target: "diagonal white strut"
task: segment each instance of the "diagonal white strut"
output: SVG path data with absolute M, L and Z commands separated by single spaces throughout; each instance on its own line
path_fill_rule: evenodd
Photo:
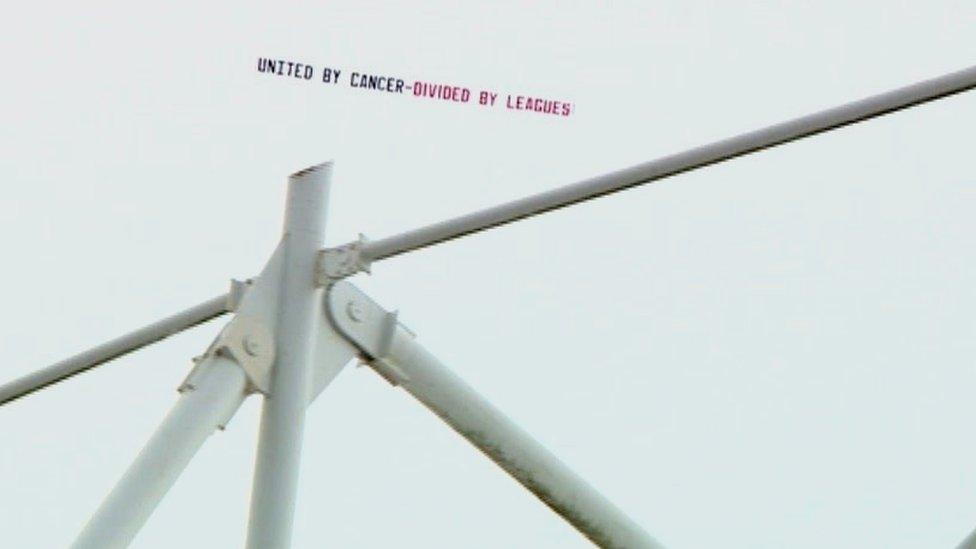
M 43 369 L 33 372 L 0 387 L 0 405 L 4 404 L 83 372 L 197 325 L 218 317 L 233 309 L 232 294 L 225 294 L 211 299 L 186 310 L 180 312 L 61 361 Z
M 726 139 L 611 173 L 586 180 L 378 240 L 354 242 L 324 251 L 354 250 L 355 256 L 350 268 L 330 278 L 342 278 L 359 270 L 364 270 L 373 262 L 491 228 L 706 166 L 969 90 L 976 87 L 976 66 L 962 70 Z M 0 405 L 20 397 L 227 312 L 227 296 L 219 296 L 204 303 L 0 387 Z
M 352 285 L 344 281 L 332 285 L 327 296 L 326 308 L 333 327 L 356 345 L 369 365 L 392 384 L 402 388 L 433 412 L 578 531 L 600 547 L 607 549 L 664 549 L 662 545 L 620 509 L 575 473 L 541 444 L 415 341 L 413 334 L 396 322 L 396 314 L 389 313 Z
M 331 278 L 341 278 L 358 270 L 367 270 L 370 263 L 547 212 L 748 154 L 969 90 L 976 87 L 976 66 L 773 125 L 617 171 L 450 219 L 382 239 L 350 243 L 325 252 L 353 249 L 356 255 L 352 272 L 344 272 Z
M 196 453 L 212 433 L 229 421 L 246 397 L 247 375 L 233 360 L 219 356 L 209 358 L 199 364 L 194 376 L 194 383 L 181 386 L 181 397 L 73 543 L 72 549 L 122 549 L 128 546 Z
M 955 549 L 976 549 L 976 531 L 972 531 Z

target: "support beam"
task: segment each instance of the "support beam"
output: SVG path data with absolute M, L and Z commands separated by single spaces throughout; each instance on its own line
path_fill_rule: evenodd
M 957 549 L 976 549 L 976 530 L 973 530 L 957 547 Z
M 210 434 L 227 423 L 240 406 L 245 397 L 247 378 L 243 369 L 229 359 L 218 356 L 207 359 L 199 364 L 183 386 L 179 400 L 118 483 L 87 524 L 74 543 L 71 549 L 121 549 L 126 548 Z
M 409 332 L 398 326 L 393 337 L 388 356 L 371 362 L 371 366 L 393 384 L 400 386 L 432 411 L 581 533 L 601 548 L 638 549 L 659 549 L 663 547 L 624 513 L 451 371 L 417 343 Z
M 547 212 L 755 152 L 966 91 L 976 87 L 976 66 L 763 128 L 621 170 L 568 185 L 382 239 L 348 244 L 332 249 L 338 251 L 355 249 L 357 270 L 367 270 L 370 263 Z M 334 254 L 344 260 L 343 254 Z
M 392 384 L 403 388 L 442 419 L 585 536 L 602 548 L 661 549 L 661 545 L 608 500 L 573 472 L 557 458 L 440 362 L 415 341 L 413 335 L 396 321 L 397 314 L 386 311 L 348 281 L 340 281 L 330 285 L 325 302 L 325 312 L 334 329 L 358 348 L 363 359 L 375 370 Z
M 314 358 L 317 320 L 316 316 L 321 314 L 321 291 L 315 284 L 315 267 L 317 254 L 324 241 L 327 201 L 332 165 L 326 163 L 293 174 L 289 179 L 284 231 L 281 247 L 283 253 L 278 301 L 276 332 L 277 357 L 271 373 L 270 393 L 264 398 L 246 545 L 250 549 L 288 549 L 290 545 L 298 484 L 306 404 L 311 393 L 311 365 Z
M 88 370 L 187 329 L 225 314 L 229 311 L 231 294 L 225 294 L 208 300 L 193 307 L 78 354 L 55 364 L 22 377 L 0 387 L 0 405 L 4 404 Z

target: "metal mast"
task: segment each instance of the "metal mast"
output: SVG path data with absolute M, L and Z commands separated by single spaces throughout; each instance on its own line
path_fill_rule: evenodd
M 393 385 L 403 388 L 591 541 L 605 548 L 660 549 L 661 544 L 422 347 L 396 317 L 344 279 L 368 268 L 373 262 L 817 134 L 976 88 L 976 66 L 942 76 L 514 201 L 374 241 L 363 239 L 336 247 L 323 249 L 332 163 L 319 164 L 289 177 L 283 236 L 260 275 L 245 283 L 233 283 L 232 291 L 0 387 L 0 406 L 225 313 L 234 314 L 179 387 L 181 397 L 78 537 L 75 549 L 110 549 L 127 547 L 210 433 L 226 424 L 249 394 L 261 394 L 264 399 L 247 538 L 248 549 L 287 549 L 291 543 L 306 408 L 352 358 L 358 357 Z M 960 549 L 976 548 L 975 533 L 962 542 Z

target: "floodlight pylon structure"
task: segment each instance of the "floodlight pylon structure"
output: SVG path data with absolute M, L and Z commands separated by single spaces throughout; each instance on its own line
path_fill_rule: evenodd
M 657 549 L 664 546 L 428 352 L 399 320 L 346 279 L 368 270 L 373 262 L 518 220 L 976 88 L 976 66 L 601 176 L 375 241 L 363 239 L 327 249 L 324 244 L 332 163 L 324 163 L 295 173 L 289 178 L 283 236 L 259 275 L 245 282 L 233 282 L 229 292 L 0 387 L 0 404 L 4 404 L 223 314 L 233 315 L 179 386 L 180 398 L 137 457 L 72 544 L 75 549 L 112 549 L 127 547 L 208 436 L 226 424 L 249 395 L 261 394 L 263 405 L 247 535 L 247 549 L 286 549 L 290 547 L 306 408 L 350 361 L 357 357 L 392 384 L 403 388 L 596 545 L 607 548 Z M 976 532 L 964 540 L 958 549 L 976 549 Z

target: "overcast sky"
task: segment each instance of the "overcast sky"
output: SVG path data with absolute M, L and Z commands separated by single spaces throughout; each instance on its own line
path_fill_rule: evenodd
M 255 275 L 279 239 L 286 176 L 327 158 L 336 160 L 327 240 L 338 245 L 362 233 L 374 239 L 974 64 L 976 7 L 972 2 L 539 2 L 429 3 L 409 9 L 399 4 L 340 2 L 257 8 L 235 2 L 101 3 L 97 5 L 36 1 L 5 11 L 0 38 L 4 53 L 0 140 L 3 379 L 11 379 L 226 290 L 229 278 Z M 680 548 L 951 548 L 976 525 L 975 363 L 976 176 L 972 161 L 976 95 L 963 95 L 385 262 L 354 282 L 391 310 L 439 357 L 668 546 Z M 589 543 L 423 408 L 369 370 L 350 367 L 313 403 L 308 418 L 294 547 L 391 547 L 586 548 Z M 0 409 L 0 531 L 4 548 L 67 547 L 177 397 L 176 388 L 223 321 L 217 321 Z M 211 438 L 132 545 L 137 548 L 242 547 L 260 407 L 252 397 L 224 431 Z M 411 97 L 257 73 L 261 56 L 369 73 L 573 102 L 568 117 Z

